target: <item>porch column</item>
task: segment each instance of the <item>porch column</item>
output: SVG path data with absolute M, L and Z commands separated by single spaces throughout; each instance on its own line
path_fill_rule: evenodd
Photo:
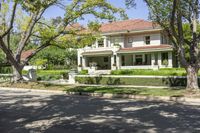
M 171 67 L 169 68 L 173 67 L 172 58 L 172 52 L 168 52 L 168 67 Z
M 86 57 L 83 56 L 82 59 L 82 64 L 83 68 L 86 68 Z
M 96 40 L 95 43 L 95 47 L 98 48 L 98 40 Z
M 134 66 L 136 61 L 135 56 L 135 54 L 133 54 L 133 66 Z
M 152 69 L 154 67 L 155 61 L 155 53 L 151 53 L 151 63 Z
M 108 38 L 107 36 L 107 41 L 108 47 L 111 47 L 111 37 Z
M 142 54 L 142 63 L 146 62 L 145 61 L 145 54 Z
M 161 52 L 159 52 L 158 55 L 158 66 L 161 67 L 162 65 L 162 61 Z
M 115 70 L 116 67 L 112 65 L 115 64 L 114 59 L 114 55 L 111 55 L 111 70 Z
M 121 55 L 118 54 L 116 57 L 116 61 L 117 63 L 116 64 L 118 69 L 122 68 L 121 67 Z
M 107 37 L 104 37 L 104 47 L 108 47 L 108 46 L 107 43 L 108 45 L 107 41 Z
M 78 58 L 77 56 L 78 62 L 78 71 L 81 71 L 82 69 L 82 55 L 81 57 L 79 50 L 78 52 Z

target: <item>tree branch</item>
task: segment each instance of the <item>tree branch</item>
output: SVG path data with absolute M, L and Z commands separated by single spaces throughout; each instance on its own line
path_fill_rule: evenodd
M 13 9 L 11 17 L 10 24 L 6 32 L 1 35 L 0 37 L 3 38 L 7 35 L 10 34 L 10 32 L 13 27 L 13 25 L 15 17 L 17 5 L 17 2 L 14 2 Z M 9 36 L 10 36 L 11 35 L 9 35 Z

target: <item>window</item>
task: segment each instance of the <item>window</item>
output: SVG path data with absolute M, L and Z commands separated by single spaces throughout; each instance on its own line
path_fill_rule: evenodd
M 168 43 L 167 38 L 167 36 L 162 35 L 161 38 L 161 43 L 163 44 L 167 44 Z
M 80 65 L 82 65 L 82 57 L 80 57 Z
M 105 40 L 102 39 L 98 40 L 98 47 L 104 47 L 104 41 Z
M 143 63 L 143 56 L 141 55 L 137 55 L 135 56 L 136 60 L 135 58 L 136 64 L 137 65 L 142 65 Z
M 126 56 L 122 55 L 122 66 L 125 66 L 125 57 Z
M 108 57 L 104 57 L 104 62 L 108 62 Z
M 116 46 L 120 45 L 121 38 L 119 37 L 112 37 L 111 42 L 111 44 L 112 42 L 114 46 Z
M 145 44 L 148 45 L 149 45 L 151 40 L 150 37 L 151 36 L 145 36 Z
M 116 64 L 116 55 L 114 55 L 114 64 Z
M 128 37 L 128 43 L 132 43 L 133 42 L 133 38 L 132 37 Z

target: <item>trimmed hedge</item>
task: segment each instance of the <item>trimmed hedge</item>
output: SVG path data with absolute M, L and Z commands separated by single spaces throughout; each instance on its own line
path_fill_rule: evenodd
M 37 79 L 38 81 L 45 80 L 43 81 L 58 80 L 62 78 L 67 79 L 68 79 L 68 72 L 70 71 L 66 70 L 37 70 Z M 27 71 L 23 71 L 23 74 L 27 74 L 29 72 Z
M 182 68 L 165 68 L 163 69 L 156 70 L 148 69 L 129 69 L 119 70 L 115 70 L 111 71 L 111 74 L 114 75 L 145 75 L 160 76 L 184 76 L 186 75 L 186 71 Z M 200 73 L 199 74 L 200 76 Z
M 12 73 L 12 68 L 10 67 L 0 67 L 0 73 L 3 74 L 8 74 Z
M 114 85 L 128 85 L 145 86 L 171 86 L 169 87 L 176 86 L 186 86 L 186 78 L 176 77 L 176 78 L 171 77 L 167 78 L 157 78 L 134 77 L 119 77 L 121 78 L 115 77 L 82 77 L 78 76 L 80 77 L 76 77 L 76 81 L 81 84 L 91 84 Z M 200 84 L 200 81 L 199 82 Z

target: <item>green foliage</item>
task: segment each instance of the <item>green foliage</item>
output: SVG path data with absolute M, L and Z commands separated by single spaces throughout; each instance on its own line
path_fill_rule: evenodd
M 70 71 L 66 70 L 37 70 L 37 77 L 39 78 L 37 78 L 40 82 L 40 80 L 47 81 L 54 80 L 58 80 L 64 78 L 62 79 L 67 79 L 68 77 L 68 72 Z M 27 71 L 23 71 L 23 74 L 27 74 Z
M 163 60 L 162 64 L 166 66 L 168 66 L 168 60 L 164 59 L 166 60 Z
M 0 64 L 4 62 L 5 60 L 5 56 L 0 48 Z
M 84 28 L 78 29 L 70 28 L 81 19 L 88 15 L 94 16 L 97 20 L 116 20 L 116 16 L 126 20 L 127 16 L 124 10 L 120 8 L 116 8 L 106 0 L 74 0 L 66 2 L 66 3 L 61 0 L 7 0 L 5 1 L 1 1 L 0 18 L 0 35 L 6 35 L 2 38 L 3 42 L 2 44 L 6 47 L 2 47 L 5 51 L 9 49 L 11 54 L 9 52 L 5 52 L 11 64 L 17 64 L 13 67 L 19 68 L 19 66 L 23 66 L 29 62 L 38 52 L 49 46 L 56 46 L 64 48 L 76 48 L 85 46 L 87 44 L 91 44 L 96 36 L 97 35 L 93 33 L 98 30 L 98 25 L 94 23 L 89 25 L 90 32 L 83 32 Z M 43 16 L 46 10 L 53 6 L 57 6 L 62 4 L 62 9 L 66 9 L 64 18 L 59 17 L 55 19 L 50 20 L 46 20 Z M 50 54 L 46 54 L 46 56 L 51 57 L 47 59 L 50 65 L 54 64 L 65 65 L 63 60 L 66 55 L 56 54 L 59 52 L 55 52 L 55 56 L 53 58 Z M 37 51 L 24 61 L 18 60 L 24 50 L 28 50 L 29 49 L 34 49 Z M 46 58 L 39 58 L 40 61 L 46 59 Z M 6 46 L 10 46 L 9 43 L 13 43 L 12 44 L 11 48 Z M 54 54 L 53 50 L 50 51 Z M 75 65 L 70 65 L 73 67 Z M 15 69 L 19 71 L 20 69 Z M 38 64 L 42 64 L 41 62 Z M 71 57 L 68 58 L 71 59 Z
M 3 74 L 8 74 L 12 73 L 12 68 L 10 67 L 0 67 L 0 73 Z
M 142 86 L 146 85 L 144 86 L 186 86 L 186 78 L 175 78 L 171 77 L 167 78 L 162 78 L 154 77 L 156 78 L 142 77 L 124 77 L 118 78 L 120 77 L 91 77 L 87 76 L 89 77 L 76 77 L 76 81 L 81 84 L 90 84 L 107 85 L 129 85 Z
M 139 95 L 143 95 L 160 96 L 182 96 L 184 94 L 184 90 L 178 89 L 162 88 L 129 88 L 113 87 L 76 87 L 74 88 L 66 89 L 67 92 L 75 92 L 84 93 L 82 92 L 91 93 L 103 93 L 120 94 L 126 94 Z
M 32 59 L 31 64 L 36 65 L 40 65 L 47 64 L 47 69 L 59 69 L 59 67 L 62 68 L 74 68 L 76 66 L 77 58 L 77 51 L 72 49 L 63 49 L 53 46 L 51 46 L 42 51 L 36 56 Z
M 88 74 L 88 70 L 82 70 L 78 73 L 81 75 L 87 75 Z
M 47 59 L 36 59 L 35 61 L 35 65 L 38 66 L 43 66 L 47 63 Z
M 199 61 L 199 56 L 198 58 L 199 53 L 198 50 L 192 50 L 195 49 L 199 49 L 199 42 L 198 38 L 200 34 L 200 27 L 198 22 L 200 5 L 199 1 L 197 0 L 189 1 L 191 0 L 145 0 L 149 8 L 150 14 L 150 19 L 161 26 L 165 31 L 169 37 L 170 41 L 172 42 L 175 47 L 174 47 L 177 51 L 177 52 L 180 57 L 181 64 L 185 67 L 190 66 L 188 65 L 193 63 L 197 65 Z M 191 65 L 194 66 L 196 65 Z
M 186 75 L 186 71 L 184 69 L 174 68 L 169 68 L 167 69 L 152 70 L 148 69 L 150 70 L 144 69 L 132 69 L 128 70 L 130 69 L 124 70 L 115 70 L 110 73 L 113 75 L 145 75 L 160 76 L 184 76 Z

